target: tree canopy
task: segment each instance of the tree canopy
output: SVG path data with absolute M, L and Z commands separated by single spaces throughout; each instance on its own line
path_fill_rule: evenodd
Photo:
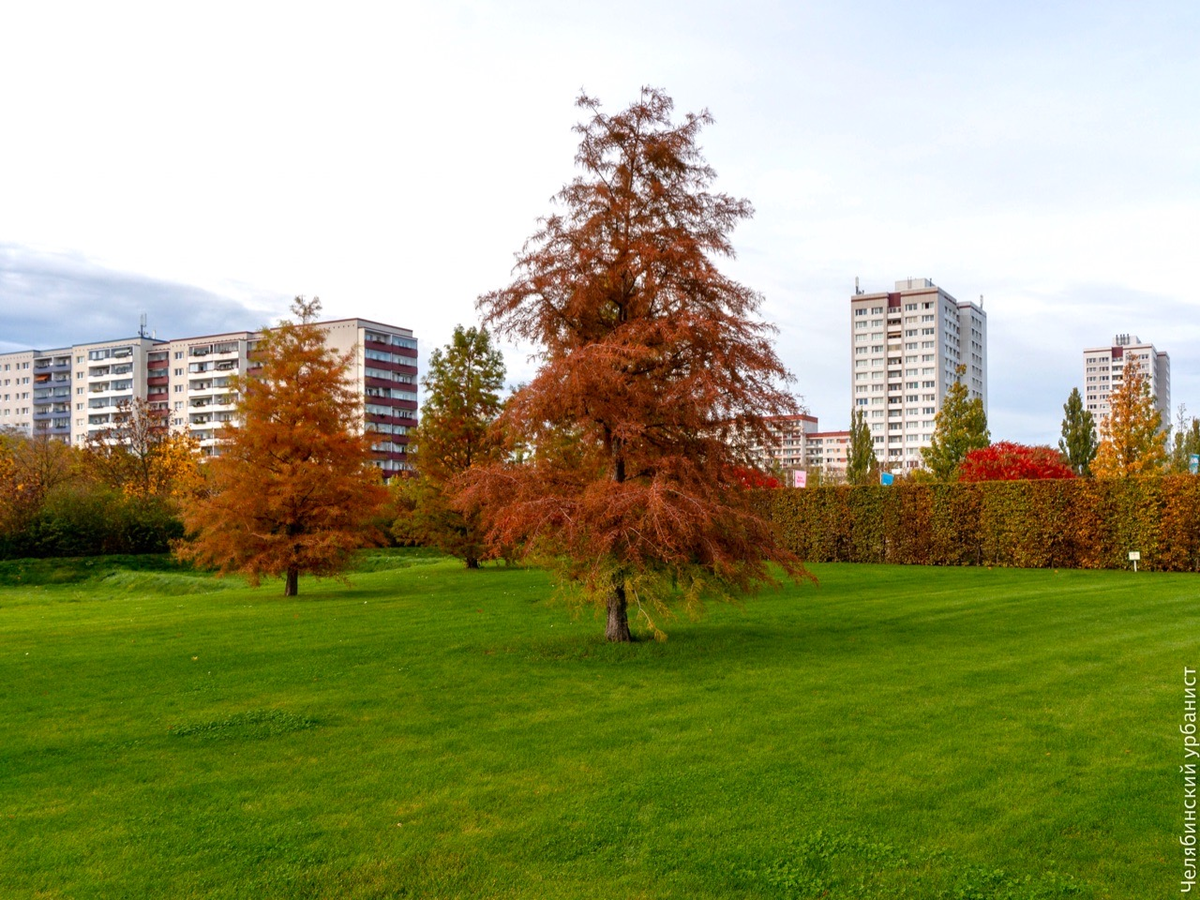
M 1122 382 L 1110 392 L 1110 412 L 1100 422 L 1100 440 L 1091 469 L 1096 478 L 1116 478 L 1160 473 L 1166 465 L 1166 433 L 1147 379 L 1133 354 L 1128 354 L 1123 370 Z
M 298 593 L 298 574 L 337 575 L 343 571 L 351 552 L 369 539 L 367 524 L 387 497 L 372 461 L 371 436 L 362 431 L 362 401 L 346 379 L 353 351 L 341 356 L 325 345 L 323 332 L 313 326 L 320 311 L 320 300 L 297 297 L 291 307 L 298 321 L 285 321 L 262 334 L 250 362 L 258 371 L 238 376 L 230 383 L 237 396 L 237 422 L 222 429 L 219 455 L 207 462 L 208 490 L 184 502 L 183 520 L 192 540 L 180 546 L 180 555 L 229 572 L 241 572 L 255 584 L 264 576 L 283 576 L 286 597 Z
M 402 512 L 392 529 L 398 539 L 430 545 L 463 559 L 468 568 L 476 568 L 489 551 L 477 508 L 456 509 L 451 505 L 459 490 L 454 480 L 474 466 L 500 460 L 502 444 L 491 428 L 501 409 L 500 393 L 506 371 L 500 351 L 492 347 L 487 329 L 456 327 L 450 344 L 431 353 L 426 376 L 421 380 L 426 393 L 420 424 L 410 435 L 410 451 L 416 476 L 400 479 L 397 487 Z
M 714 258 L 733 256 L 729 232 L 753 212 L 748 202 L 708 190 L 715 175 L 700 153 L 696 138 L 711 119 L 706 111 L 672 122 L 673 101 L 659 89 L 644 88 L 638 101 L 619 114 L 605 114 L 591 96 L 577 100 L 589 117 L 575 128 L 582 138 L 575 160 L 583 172 L 556 195 L 560 211 L 548 216 L 518 255 L 513 283 L 478 300 L 487 325 L 540 346 L 541 365 L 533 379 L 510 399 L 500 421 L 509 436 L 529 448 L 522 457 L 486 467 L 469 479 L 468 501 L 482 504 L 494 539 L 531 557 L 550 559 L 606 611 L 608 640 L 629 641 L 628 602 L 648 621 L 673 598 L 695 607 L 706 597 L 744 590 L 771 578 L 768 562 L 777 562 L 795 576 L 803 571 L 737 480 L 736 471 L 752 468 L 748 447 L 771 440 L 763 417 L 796 412 L 795 402 L 781 385 L 790 378 L 772 348 L 773 328 L 755 318 L 762 297 L 719 271 Z
M 970 451 L 987 447 L 991 441 L 982 401 L 979 397 L 971 398 L 967 386 L 961 381 L 966 367 L 959 365 L 956 380 L 947 393 L 935 418 L 935 429 L 930 446 L 921 451 L 926 466 L 938 481 L 955 480 L 959 465 Z
M 1073 470 L 1078 476 L 1089 476 L 1091 465 L 1097 451 L 1097 438 L 1094 418 L 1091 412 L 1086 410 L 1078 388 L 1073 388 L 1063 408 L 1064 410 L 1059 448 Z

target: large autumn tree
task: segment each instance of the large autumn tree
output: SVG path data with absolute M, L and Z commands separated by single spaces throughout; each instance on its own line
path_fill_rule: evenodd
M 1096 478 L 1117 478 L 1161 473 L 1167 464 L 1166 433 L 1147 379 L 1133 354 L 1127 354 L 1121 384 L 1110 392 L 1110 413 L 1102 418 L 1100 426 L 1100 442 L 1090 469 Z
M 753 211 L 748 202 L 708 190 L 715 175 L 696 145 L 700 130 L 712 121 L 707 111 L 672 121 L 672 100 L 660 90 L 644 87 L 639 100 L 621 113 L 608 114 L 588 95 L 577 100 L 589 117 L 575 128 L 582 138 L 575 160 L 582 173 L 556 195 L 560 210 L 546 218 L 518 255 L 513 283 L 478 300 L 488 326 L 541 347 L 541 365 L 532 381 L 510 398 L 499 424 L 529 452 L 469 475 L 466 499 L 484 507 L 494 540 L 534 558 L 554 560 L 563 573 L 606 611 L 608 640 L 631 641 L 627 607 L 631 602 L 658 634 L 652 615 L 674 599 L 694 607 L 706 597 L 746 590 L 771 578 L 771 561 L 797 576 L 803 569 L 756 507 L 735 473 L 752 467 L 747 448 L 771 440 L 763 417 L 795 411 L 795 402 L 781 387 L 789 377 L 773 350 L 773 328 L 756 319 L 761 297 L 722 273 L 714 260 L 733 255 L 729 232 Z
M 463 560 L 468 568 L 476 568 L 488 552 L 478 508 L 455 509 L 452 505 L 455 494 L 454 479 L 476 466 L 500 460 L 502 445 L 491 426 L 500 413 L 505 369 L 501 352 L 492 346 L 488 332 L 482 328 L 456 326 L 450 344 L 431 353 L 426 376 L 422 379 L 425 395 L 419 426 L 410 434 L 410 455 L 416 474 L 398 481 L 397 489 L 401 514 L 392 529 L 397 538 L 436 547 Z
M 989 446 L 990 438 L 985 411 L 980 397 L 970 397 L 969 391 L 962 378 L 966 370 L 961 364 L 956 371 L 956 380 L 948 391 L 935 418 L 935 429 L 929 447 L 922 449 L 922 456 L 926 466 L 938 481 L 950 481 L 955 479 L 959 465 L 969 452 Z
M 314 326 L 320 310 L 319 299 L 297 298 L 291 306 L 297 321 L 285 321 L 262 334 L 250 362 L 257 370 L 233 379 L 230 386 L 237 392 L 237 422 L 222 429 L 219 455 L 207 462 L 208 490 L 184 503 L 183 520 L 192 539 L 180 547 L 180 555 L 228 572 L 243 572 L 255 585 L 264 576 L 283 576 L 286 596 L 296 596 L 300 573 L 328 576 L 342 573 L 352 551 L 368 540 L 368 524 L 387 497 L 372 461 L 371 436 L 362 432 L 362 401 L 346 379 L 354 351 L 341 356 L 326 345 L 322 331 Z

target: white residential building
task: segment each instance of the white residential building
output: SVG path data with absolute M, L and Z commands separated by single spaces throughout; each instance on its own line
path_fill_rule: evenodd
M 979 398 L 987 410 L 987 319 L 981 302 L 960 302 L 927 278 L 897 280 L 893 292 L 857 293 L 851 297 L 851 385 L 854 409 L 863 409 L 879 463 L 894 472 L 923 467 L 922 449 L 929 446 L 934 432 L 934 419 L 961 366 L 966 370 L 961 377 L 972 398 Z
M 1110 395 L 1123 381 L 1124 366 L 1131 356 L 1137 359 L 1142 372 L 1147 379 L 1164 427 L 1169 426 L 1171 419 L 1170 396 L 1170 361 L 1168 353 L 1155 350 L 1154 345 L 1140 340 L 1137 336 L 1125 333 L 1116 335 L 1111 346 L 1083 350 L 1084 368 L 1084 408 L 1091 412 L 1098 426 L 1111 413 Z
M 260 333 L 245 331 L 165 340 L 144 337 L 88 343 L 50 351 L 29 350 L 0 355 L 0 425 L 29 434 L 45 434 L 78 444 L 111 426 L 122 404 L 140 398 L 167 416 L 172 429 L 189 431 L 207 455 L 219 452 L 217 430 L 235 416 L 236 400 L 229 379 L 255 371 L 251 355 Z M 364 401 L 363 425 L 375 434 L 376 463 L 387 477 L 408 467 L 406 449 L 409 430 L 416 425 L 417 395 L 417 341 L 410 330 L 358 318 L 315 323 L 324 332 L 326 345 L 340 354 L 355 350 L 347 377 Z

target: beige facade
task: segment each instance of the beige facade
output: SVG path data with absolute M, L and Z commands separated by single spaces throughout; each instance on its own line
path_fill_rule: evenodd
M 827 432 L 812 432 L 806 436 L 806 467 L 809 472 L 820 472 L 825 483 L 843 483 L 846 479 L 850 431 L 829 431 Z
M 930 446 L 934 430 L 934 419 L 961 366 L 966 369 L 962 377 L 971 398 L 980 398 L 987 409 L 987 319 L 981 303 L 960 302 L 927 278 L 898 280 L 893 292 L 857 293 L 851 297 L 851 389 L 854 408 L 864 410 L 879 463 L 894 472 L 915 469 L 923 466 L 922 449 Z
M 1170 361 L 1168 353 L 1155 350 L 1154 345 L 1140 340 L 1136 335 L 1118 334 L 1114 338 L 1111 346 L 1083 350 L 1084 368 L 1084 407 L 1093 414 L 1097 427 L 1110 414 L 1110 393 L 1122 384 L 1124 367 L 1130 357 L 1137 359 L 1142 373 L 1147 379 L 1164 427 L 1169 426 L 1171 419 L 1170 396 Z

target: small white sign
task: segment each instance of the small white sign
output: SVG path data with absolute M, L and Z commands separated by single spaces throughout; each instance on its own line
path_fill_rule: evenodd
M 1140 561 L 1141 557 L 1140 552 L 1136 551 L 1129 551 L 1128 557 L 1130 561 Z

